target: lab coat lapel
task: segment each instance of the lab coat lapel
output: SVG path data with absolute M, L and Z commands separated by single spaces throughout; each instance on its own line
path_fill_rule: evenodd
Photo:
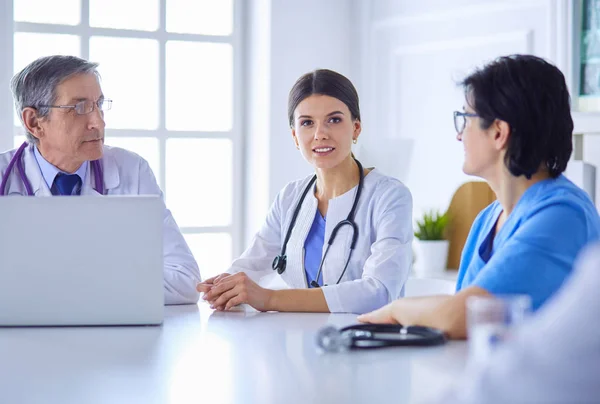
M 109 152 L 108 154 L 106 146 L 104 149 L 104 154 L 100 162 L 103 170 L 103 177 L 105 192 L 105 194 L 108 194 L 110 190 L 113 190 L 118 187 L 120 183 L 120 179 L 118 167 L 116 160 Z M 94 189 L 95 185 L 95 174 L 90 162 L 88 173 L 84 185 L 83 184 L 81 195 L 90 195 L 99 196 L 100 194 Z
M 343 225 L 339 230 L 330 248 L 326 258 L 323 264 L 323 283 L 329 285 L 334 285 L 337 281 L 342 272 L 349 253 L 352 234 L 352 227 L 349 225 Z M 327 214 L 323 253 L 323 257 L 334 228 L 342 221 L 346 220 L 353 204 L 356 191 L 356 187 L 346 193 L 329 201 Z M 347 269 L 345 276 L 349 273 Z
M 286 270 L 282 274 L 283 280 L 292 288 L 306 288 L 307 284 L 303 262 L 304 260 L 304 244 L 313 222 L 316 212 L 318 204 L 313 191 L 309 191 L 303 202 L 294 227 L 286 248 L 287 262 Z M 288 220 L 287 226 L 289 226 L 297 201 L 294 201 L 294 203 L 290 208 L 290 214 Z M 304 182 L 302 189 L 307 185 Z M 283 231 L 287 232 L 288 227 Z
M 42 173 L 35 157 L 34 150 L 35 145 L 31 144 L 25 148 L 23 156 L 23 163 L 25 170 L 26 177 L 31 185 L 33 192 L 35 196 L 52 196 L 51 192 L 43 177 Z M 19 186 L 22 186 L 22 195 L 28 195 L 25 186 L 21 183 L 17 168 L 15 164 L 13 175 L 17 177 Z

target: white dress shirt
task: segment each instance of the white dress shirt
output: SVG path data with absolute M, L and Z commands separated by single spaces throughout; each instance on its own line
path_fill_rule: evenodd
M 164 211 L 164 268 L 163 272 L 165 297 L 165 304 L 173 304 L 196 303 L 200 294 L 194 289 L 200 278 L 198 266 L 185 241 L 171 213 L 165 206 Z M 105 146 L 102 161 L 105 191 L 107 195 L 163 195 L 148 164 L 143 158 L 136 154 L 120 148 Z M 31 185 L 35 196 L 52 196 L 51 190 L 45 180 L 34 154 L 34 145 L 29 145 L 24 151 L 22 159 L 26 175 Z M 26 189 L 18 174 L 18 170 L 14 166 L 7 183 L 6 195 L 27 195 Z M 81 195 L 99 195 L 94 188 L 94 175 L 87 174 L 83 180 Z M 0 155 L 0 178 L 4 177 L 6 169 L 16 150 L 11 150 Z
M 364 313 L 378 308 L 402 296 L 404 284 L 408 276 L 412 258 L 412 198 L 408 188 L 399 181 L 374 169 L 364 177 L 364 185 L 354 218 L 359 230 L 357 243 L 346 271 L 339 284 L 335 284 L 342 272 L 350 250 L 352 231 L 350 225 L 341 228 L 329 250 L 323 266 L 323 282 L 326 286 L 322 288 L 330 312 L 343 312 Z M 312 176 L 290 183 L 277 196 L 262 227 L 253 239 L 249 247 L 232 265 L 228 273 L 245 272 L 255 281 L 273 272 L 271 265 L 274 258 L 279 255 L 295 209 L 302 193 Z M 305 241 L 316 214 L 318 202 L 313 192 L 309 191 L 302 205 L 286 249 L 287 266 L 281 277 L 290 288 L 304 288 L 308 286 L 303 262 Z M 328 205 L 323 254 L 333 229 L 340 221 L 345 220 L 352 207 L 358 185 L 344 194 L 330 200 Z

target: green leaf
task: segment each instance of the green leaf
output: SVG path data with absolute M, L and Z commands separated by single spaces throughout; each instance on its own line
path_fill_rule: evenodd
M 424 213 L 422 219 L 417 221 L 417 228 L 413 235 L 420 240 L 430 240 L 432 241 L 445 239 L 445 231 L 449 221 L 448 212 L 442 213 L 433 210 Z

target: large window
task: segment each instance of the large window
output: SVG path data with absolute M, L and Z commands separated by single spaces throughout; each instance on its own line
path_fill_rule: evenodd
M 239 110 L 235 100 L 240 100 L 240 0 L 14 0 L 14 73 L 38 57 L 53 54 L 70 54 L 98 62 L 104 95 L 113 100 L 113 108 L 106 113 L 106 144 L 125 148 L 137 153 L 148 161 L 165 195 L 166 200 L 200 266 L 202 276 L 206 278 L 227 269 L 233 255 L 239 253 L 241 240 L 241 153 L 239 127 Z M 15 114 L 15 146 L 23 142 L 22 130 Z

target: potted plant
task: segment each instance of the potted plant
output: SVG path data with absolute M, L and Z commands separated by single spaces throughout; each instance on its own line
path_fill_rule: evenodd
M 449 221 L 448 214 L 432 210 L 432 211 L 424 213 L 423 217 L 417 221 L 417 228 L 414 234 L 416 239 L 415 244 L 415 272 L 422 275 L 442 273 L 446 268 L 449 246 L 449 242 L 446 238 L 446 229 Z

